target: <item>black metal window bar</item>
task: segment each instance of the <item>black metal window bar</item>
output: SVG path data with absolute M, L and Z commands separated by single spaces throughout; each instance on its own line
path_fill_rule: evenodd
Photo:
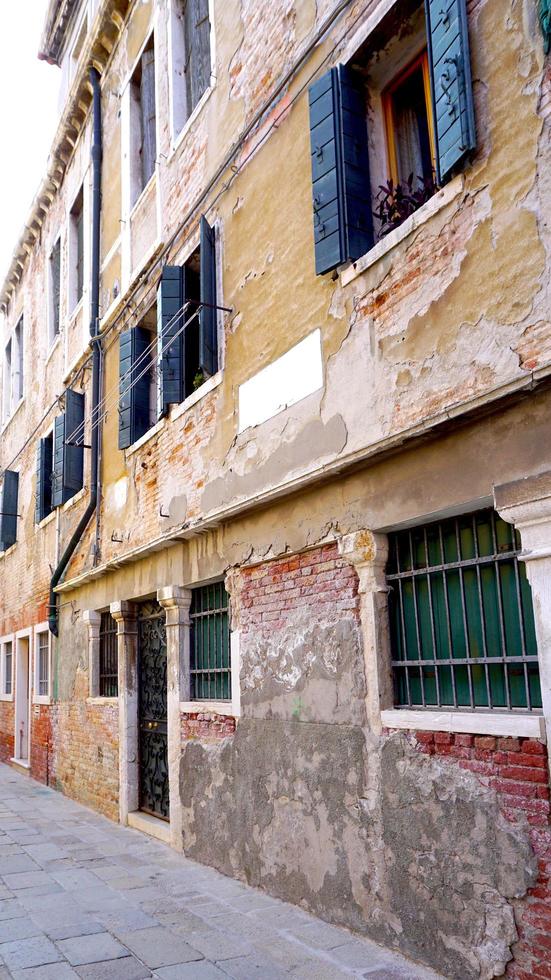
M 520 542 L 518 533 L 491 509 L 389 534 L 388 584 L 392 665 L 396 707 L 468 709 L 472 710 L 541 711 L 542 703 L 531 592 L 523 563 L 518 561 Z
M 48 696 L 49 692 L 49 632 L 42 632 L 38 634 L 38 694 L 41 696 Z
M 4 651 L 4 694 L 8 696 L 12 694 L 12 680 L 13 658 L 13 649 L 12 642 L 10 641 L 5 644 Z
M 99 641 L 99 697 L 118 697 L 118 656 L 117 623 L 108 611 L 101 614 Z
M 231 700 L 230 634 L 229 627 L 229 596 L 225 588 L 224 583 L 220 581 L 192 590 L 192 599 L 190 612 L 191 626 L 190 649 L 190 692 L 192 700 Z

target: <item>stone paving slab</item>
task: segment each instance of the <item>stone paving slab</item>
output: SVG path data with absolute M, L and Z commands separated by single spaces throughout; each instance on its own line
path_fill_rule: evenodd
M 182 857 L 163 844 L 129 828 L 123 828 L 0 763 L 0 980 L 163 980 L 349 980 L 354 977 L 375 980 L 442 980 L 437 974 L 344 929 L 329 925 L 297 908 Z

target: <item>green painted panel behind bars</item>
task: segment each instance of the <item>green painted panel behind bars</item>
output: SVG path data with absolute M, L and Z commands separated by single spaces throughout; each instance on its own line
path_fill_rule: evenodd
M 524 566 L 517 558 L 520 547 L 519 535 L 492 510 L 484 511 L 394 533 L 389 536 L 389 559 L 387 568 L 393 669 L 397 705 L 480 709 L 541 710 L 541 694 L 531 593 Z
M 190 663 L 191 700 L 231 700 L 230 642 L 229 623 L 229 597 L 222 582 L 216 582 L 193 590 L 190 613 L 191 625 Z

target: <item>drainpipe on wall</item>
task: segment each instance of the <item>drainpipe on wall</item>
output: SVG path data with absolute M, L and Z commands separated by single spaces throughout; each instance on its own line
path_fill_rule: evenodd
M 87 507 L 78 524 L 52 576 L 50 584 L 49 619 L 49 628 L 51 633 L 58 637 L 59 629 L 59 614 L 55 589 L 67 567 L 72 556 L 97 507 L 100 477 L 98 464 L 100 421 L 98 415 L 101 358 L 99 328 L 100 227 L 101 205 L 102 135 L 100 77 L 95 68 L 90 68 L 90 80 L 93 92 L 93 135 L 91 151 L 91 158 L 93 178 L 92 203 L 91 303 L 90 308 L 90 344 L 92 348 L 91 463 L 90 498 Z

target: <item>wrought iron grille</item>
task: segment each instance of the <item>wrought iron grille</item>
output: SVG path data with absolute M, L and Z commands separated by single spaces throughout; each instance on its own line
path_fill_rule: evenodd
M 118 655 L 117 624 L 109 612 L 101 613 L 99 641 L 99 697 L 118 697 Z
M 38 636 L 38 694 L 41 696 L 48 696 L 49 692 L 49 632 L 41 632 Z
M 484 511 L 394 533 L 389 536 L 389 559 L 387 569 L 392 660 L 396 705 L 400 707 L 494 709 L 525 712 L 541 710 L 542 704 L 531 593 L 524 566 L 517 558 L 520 547 L 518 533 L 492 510 Z
M 231 700 L 230 640 L 229 635 L 229 597 L 223 582 L 217 582 L 206 586 L 193 589 L 190 613 L 191 627 L 190 662 L 190 682 L 192 700 Z
M 12 642 L 10 641 L 5 644 L 4 653 L 4 695 L 12 695 L 12 676 L 13 652 Z

